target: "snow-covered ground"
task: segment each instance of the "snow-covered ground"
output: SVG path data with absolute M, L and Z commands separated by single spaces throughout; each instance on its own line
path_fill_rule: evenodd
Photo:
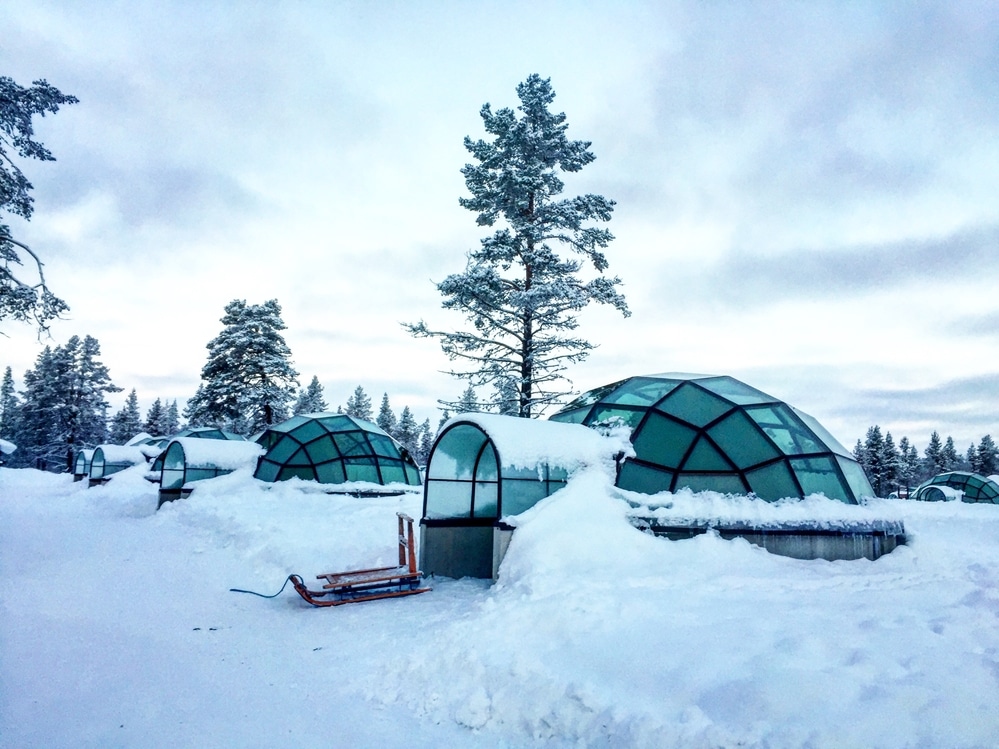
M 395 511 L 420 515 L 421 496 L 357 499 L 308 491 L 302 483 L 261 484 L 242 471 L 201 484 L 191 497 L 156 510 L 156 488 L 141 478 L 141 465 L 96 488 L 37 471 L 0 469 L 0 746 L 5 747 L 499 747 L 995 747 L 999 733 L 999 506 L 880 501 L 867 508 L 875 515 L 904 519 L 911 543 L 876 561 L 802 561 L 771 555 L 743 541 L 725 541 L 713 535 L 672 542 L 642 534 L 627 523 L 628 506 L 598 471 L 582 471 L 561 491 L 521 517 L 498 582 L 435 579 L 426 595 L 314 610 L 289 589 L 273 600 L 228 591 L 233 587 L 274 593 L 290 572 L 317 573 L 395 563 Z M 701 498 L 713 514 L 761 512 L 756 505 L 707 494 Z M 674 504 L 689 515 L 691 498 L 677 496 Z

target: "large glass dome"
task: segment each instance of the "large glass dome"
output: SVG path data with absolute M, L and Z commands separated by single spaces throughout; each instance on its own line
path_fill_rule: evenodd
M 402 446 L 376 425 L 344 414 L 320 413 L 296 416 L 266 430 L 255 440 L 267 450 L 257 466 L 255 477 L 265 481 L 280 481 L 296 477 L 328 484 L 339 484 L 349 482 L 367 482 L 379 484 L 402 483 L 417 486 L 422 482 L 415 461 Z
M 814 418 L 729 376 L 659 374 L 629 378 L 585 393 L 554 416 L 552 420 L 596 426 L 621 422 L 631 427 L 636 456 L 623 462 L 617 482 L 621 488 L 649 494 L 687 487 L 695 491 L 710 490 L 726 493 L 752 493 L 768 501 L 817 493 L 849 503 L 857 503 L 861 497 L 874 495 L 861 465 Z

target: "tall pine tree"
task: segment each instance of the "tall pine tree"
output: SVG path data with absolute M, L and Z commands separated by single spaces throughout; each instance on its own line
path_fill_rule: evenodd
M 384 393 L 377 418 L 375 424 L 389 434 L 395 436 L 397 424 L 397 420 L 391 407 L 387 393 Z
M 114 444 L 123 445 L 143 430 L 136 390 L 132 389 L 127 397 L 124 405 L 112 418 L 109 441 Z
M 609 231 L 590 224 L 609 221 L 615 202 L 594 193 L 560 200 L 564 186 L 560 175 L 577 172 L 594 160 L 589 141 L 568 140 L 565 114 L 548 111 L 556 96 L 548 80 L 534 74 L 518 86 L 519 110 L 504 108 L 494 112 L 488 103 L 479 112 L 490 141 L 465 138 L 464 145 L 476 162 L 461 169 L 472 197 L 460 198 L 460 204 L 474 213 L 479 226 L 499 228 L 468 255 L 465 272 L 451 275 L 437 286 L 444 299 L 442 307 L 460 312 L 470 324 L 466 330 L 454 332 L 429 329 L 423 321 L 405 326 L 413 336 L 435 338 L 451 361 L 462 360 L 467 368 L 450 372 L 476 386 L 512 379 L 518 391 L 518 416 L 531 417 L 565 395 L 566 367 L 586 358 L 593 345 L 576 334 L 579 312 L 592 302 L 610 305 L 626 316 L 630 314 L 623 296 L 616 290 L 621 280 L 603 275 L 608 265 L 602 251 L 614 238 Z M 588 280 L 581 275 L 587 262 L 594 271 Z
M 318 379 L 318 377 L 314 375 L 307 388 L 300 390 L 293 411 L 295 415 L 327 412 L 328 406 L 324 398 L 324 393 L 323 388 Z
M 419 430 L 409 406 L 405 406 L 400 415 L 394 436 L 407 450 L 411 456 L 417 456 L 419 445 Z
M 370 422 L 373 422 L 372 405 L 370 398 L 366 393 L 361 385 L 358 385 L 353 394 L 348 399 L 346 406 L 345 413 L 350 416 Z
M 12 439 L 15 431 L 15 423 L 18 412 L 18 405 L 11 367 L 7 366 L 1 383 L 0 384 L 0 438 L 7 439 Z
M 259 305 L 249 305 L 243 300 L 234 300 L 225 307 L 225 314 L 221 320 L 224 326 L 220 334 L 206 345 L 209 351 L 208 361 L 201 372 L 203 386 L 187 406 L 191 422 L 212 423 L 246 436 L 286 419 L 298 385 L 297 374 L 291 364 L 291 353 L 280 332 L 286 327 L 281 318 L 281 307 L 276 300 L 269 300 Z

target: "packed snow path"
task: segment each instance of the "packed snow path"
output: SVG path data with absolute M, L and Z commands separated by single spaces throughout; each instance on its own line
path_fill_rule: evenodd
M 238 473 L 207 483 L 187 499 L 155 512 L 156 490 L 132 470 L 93 490 L 49 474 L 0 469 L 0 747 L 86 747 L 463 746 L 726 747 L 993 747 L 999 734 L 999 506 L 884 502 L 903 514 L 912 543 L 875 562 L 798 561 L 771 555 L 746 543 L 707 536 L 675 543 L 637 533 L 624 519 L 626 508 L 597 475 L 584 475 L 530 513 L 516 533 L 498 583 L 435 580 L 430 594 L 326 610 L 311 609 L 291 591 L 273 601 L 227 592 L 232 586 L 274 593 L 289 572 L 314 573 L 393 563 L 396 510 L 419 516 L 420 496 L 360 500 L 308 492 L 297 482 L 267 486 Z

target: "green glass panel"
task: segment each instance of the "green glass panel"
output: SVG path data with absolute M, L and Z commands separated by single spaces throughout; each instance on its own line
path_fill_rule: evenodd
M 567 411 L 563 411 L 551 416 L 549 420 L 558 422 L 569 423 L 582 423 L 590 410 L 588 406 L 583 408 Z
M 480 517 L 499 518 L 497 503 L 498 491 L 498 482 L 486 482 L 476 481 L 475 486 L 474 511 L 474 517 Z
M 272 429 L 268 429 L 259 436 L 255 441 L 262 446 L 265 451 L 268 450 L 276 444 L 283 436 L 283 432 L 278 432 Z
M 422 481 L 419 470 L 415 467 L 407 463 L 404 463 L 405 475 L 405 480 L 407 484 L 415 486 L 421 486 Z
M 792 473 L 786 461 L 781 461 L 745 472 L 745 476 L 750 486 L 750 491 L 760 498 L 769 501 L 773 501 L 790 497 L 799 499 L 802 495 L 801 491 L 795 483 Z
M 549 480 L 564 483 L 567 481 L 568 476 L 568 472 L 565 468 L 559 467 L 549 467 Z
M 712 422 L 733 408 L 732 404 L 716 396 L 689 382 L 685 382 L 670 393 L 664 401 L 657 405 L 658 409 L 694 426 L 702 427 Z
M 292 466 L 311 466 L 315 463 L 310 458 L 304 447 L 294 452 L 284 463 L 285 465 Z
M 613 425 L 618 423 L 622 423 L 632 428 L 637 426 L 645 414 L 645 409 L 634 409 L 597 405 L 592 408 L 591 414 L 586 422 L 587 426 Z
M 265 458 L 260 461 L 254 474 L 255 478 L 263 481 L 272 482 L 276 481 L 280 467 L 277 463 L 270 461 Z
M 709 429 L 708 433 L 724 454 L 741 470 L 772 460 L 780 455 L 774 446 L 763 434 L 758 426 L 741 411 L 737 410 Z
M 682 383 L 678 381 L 670 380 L 635 377 L 627 381 L 619 387 L 601 399 L 602 404 L 619 404 L 646 407 L 653 405 Z
M 718 395 L 736 404 L 743 405 L 772 403 L 778 400 L 731 377 L 722 376 L 699 379 L 698 384 Z
M 164 470 L 178 470 L 183 471 L 185 466 L 185 454 L 182 445 L 178 442 L 172 442 L 164 454 Z
M 491 442 L 484 446 L 478 464 L 475 477 L 476 481 L 497 481 L 499 477 L 499 468 L 495 450 Z
M 271 427 L 270 428 L 280 432 L 289 433 L 309 420 L 301 415 L 296 415 L 285 421 Z
M 400 458 L 400 452 L 399 448 L 389 436 L 373 433 L 368 433 L 369 440 L 375 455 L 396 458 Z
M 266 454 L 267 459 L 280 464 L 285 462 L 294 453 L 299 449 L 300 445 L 298 442 L 289 436 L 284 436 L 281 440 L 274 445 Z
M 730 471 L 734 470 L 732 465 L 709 441 L 706 437 L 701 436 L 697 441 L 691 453 L 681 468 L 684 471 Z
M 372 452 L 363 432 L 359 431 L 353 432 L 341 432 L 334 435 L 336 446 L 344 457 L 371 456 Z
M 164 468 L 161 474 L 161 479 L 160 484 L 161 490 L 170 489 L 179 489 L 185 484 L 185 473 L 182 465 L 180 469 L 172 468 Z
M 460 424 L 449 429 L 439 437 L 427 468 L 428 478 L 472 479 L 477 455 L 487 439 L 486 435 L 476 426 L 465 424 Z
M 516 479 L 504 479 L 503 484 L 503 503 L 502 512 L 503 516 L 519 514 L 532 507 L 539 501 L 549 495 L 547 483 L 539 480 Z
M 616 485 L 625 490 L 649 494 L 654 494 L 669 491 L 674 473 L 647 466 L 628 460 L 623 465 Z
M 431 519 L 454 518 L 466 518 L 471 516 L 472 491 L 473 485 L 471 481 L 441 481 L 430 479 L 426 482 L 426 517 Z
M 328 434 L 327 430 L 320 421 L 313 419 L 305 421 L 299 426 L 293 430 L 294 437 L 300 442 L 306 443 Z
M 314 480 L 315 476 L 314 469 L 310 466 L 291 466 L 285 465 L 280 468 L 277 480 L 282 481 L 297 478 L 304 480 Z
M 212 478 L 230 473 L 230 469 L 222 469 L 211 467 L 202 467 L 198 468 L 187 468 L 185 482 L 190 482 Z
M 715 474 L 705 474 L 679 473 L 676 479 L 676 489 L 687 488 L 694 492 L 705 491 L 711 491 L 728 494 L 743 494 L 748 491 L 739 476 L 733 473 Z
M 505 466 L 502 471 L 502 479 L 515 479 L 539 481 L 539 482 L 544 480 L 547 472 L 545 466 L 530 468 L 517 468 Z
M 315 465 L 316 480 L 325 484 L 339 484 L 346 482 L 346 476 L 343 467 L 342 461 L 337 460 Z
M 834 459 L 830 457 L 800 458 L 790 460 L 791 467 L 806 496 L 810 494 L 824 494 L 827 498 L 840 500 L 849 503 L 848 493 L 840 479 L 836 469 Z
M 794 415 L 789 406 L 781 404 L 776 406 L 755 408 L 747 408 L 746 412 L 778 446 L 788 456 L 825 452 L 829 452 Z
M 311 462 L 316 464 L 338 459 L 339 457 L 332 439 L 327 435 L 306 444 L 304 448 Z
M 649 413 L 649 417 L 633 438 L 633 443 L 636 453 L 636 457 L 643 461 L 675 470 L 698 434 L 694 429 L 670 420 L 654 411 Z
M 861 498 L 868 497 L 872 497 L 874 493 L 868 478 L 860 464 L 851 458 L 835 457 L 845 477 L 852 496 L 846 498 L 857 504 Z
M 393 483 L 405 483 L 406 476 L 401 462 L 383 460 L 379 463 L 382 477 L 382 482 L 386 484 Z
M 381 483 L 378 470 L 375 463 L 374 459 L 368 458 L 352 458 L 350 459 L 345 459 L 345 469 L 348 481 L 360 481 L 377 483 Z
M 346 415 L 340 414 L 336 415 L 321 417 L 318 421 L 329 431 L 335 433 L 343 431 L 353 431 L 357 428 L 354 422 Z

